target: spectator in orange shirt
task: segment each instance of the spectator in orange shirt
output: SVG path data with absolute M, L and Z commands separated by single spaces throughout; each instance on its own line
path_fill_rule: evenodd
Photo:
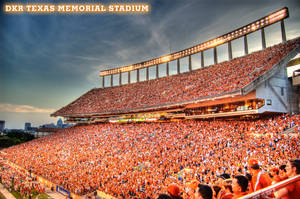
M 232 179 L 231 179 L 229 174 L 224 174 L 220 175 L 220 177 L 225 180 L 222 181 L 222 189 L 223 190 L 219 191 L 217 198 L 220 199 L 231 199 L 233 197 L 232 184 Z
M 270 169 L 270 174 L 272 177 L 272 184 L 274 184 L 280 182 L 281 180 L 279 176 L 279 169 L 276 167 L 274 167 Z
M 236 175 L 238 176 L 235 176 L 232 182 L 232 187 L 234 195 L 233 195 L 232 199 L 236 199 L 248 194 L 247 190 L 248 188 L 248 180 L 245 176 L 241 175 Z
M 287 179 L 288 177 L 286 173 L 286 165 L 283 165 L 279 166 L 279 176 L 281 181 Z
M 265 173 L 261 170 L 257 160 L 255 159 L 249 159 L 248 164 L 252 178 L 250 182 L 250 193 L 261 189 L 267 187 L 271 185 L 272 181 L 269 175 Z
M 289 185 L 289 186 L 283 188 L 276 192 L 275 193 L 276 198 L 280 199 L 280 198 L 284 197 L 288 199 L 294 199 L 299 198 L 300 194 L 300 181 L 298 181 L 294 183 Z M 288 162 L 287 167 L 286 165 L 287 174 L 290 178 L 296 176 L 300 174 L 300 160 L 298 159 L 294 160 L 292 160 Z

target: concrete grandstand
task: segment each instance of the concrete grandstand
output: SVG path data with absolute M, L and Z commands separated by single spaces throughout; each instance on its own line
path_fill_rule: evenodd
M 287 63 L 300 52 L 299 38 L 290 41 L 286 41 L 284 21 L 289 15 L 286 7 L 238 29 L 190 48 L 154 59 L 135 64 L 101 72 L 104 87 L 105 76 L 111 76 L 111 87 L 105 88 L 92 89 L 68 105 L 55 112 L 51 115 L 65 117 L 67 122 L 82 123 L 89 123 L 114 121 L 145 121 L 179 119 L 187 119 L 244 116 L 258 115 L 264 113 L 297 113 L 299 109 L 299 90 L 293 86 L 287 75 Z M 266 48 L 266 37 L 264 31 L 265 27 L 277 22 L 281 22 L 282 43 L 277 45 Z M 248 44 L 247 35 L 257 31 L 261 31 L 262 50 L 248 54 Z M 243 37 L 245 56 L 233 59 L 231 41 Z M 218 63 L 217 46 L 227 43 L 229 61 Z M 214 64 L 204 68 L 204 59 L 203 52 L 208 49 L 214 49 Z M 192 54 L 201 53 L 201 68 L 197 70 L 192 70 Z M 189 57 L 189 71 L 180 75 L 180 58 Z M 177 75 L 169 77 L 169 64 L 172 60 L 177 62 Z M 162 78 L 158 78 L 158 64 L 166 64 L 167 76 Z M 139 82 L 139 71 L 142 67 L 148 71 L 146 81 Z M 149 67 L 155 65 L 157 79 L 149 80 Z M 133 70 L 137 70 L 137 83 L 130 84 L 130 75 Z M 121 77 L 124 72 L 128 73 L 128 85 L 121 85 Z M 113 74 L 119 74 L 120 85 L 113 87 Z
M 185 119 L 253 115 L 270 112 L 283 113 L 295 113 L 299 110 L 297 88 L 293 87 L 291 82 L 288 78 L 286 72 L 286 64 L 295 56 L 300 52 L 299 44 L 300 40 L 297 38 L 233 60 L 213 65 L 208 67 L 178 75 L 147 81 L 115 87 L 93 89 L 63 108 L 52 114 L 52 116 L 64 116 L 69 122 L 90 123 L 120 119 L 142 120 L 147 118 L 162 119 Z

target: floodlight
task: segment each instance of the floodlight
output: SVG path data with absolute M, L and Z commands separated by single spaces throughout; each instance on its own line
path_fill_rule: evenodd
M 219 37 L 214 38 L 210 40 L 189 48 L 185 49 L 181 51 L 150 60 L 127 66 L 124 66 L 116 69 L 101 71 L 99 76 L 103 76 L 115 74 L 122 72 L 128 72 L 139 69 L 171 61 L 185 57 L 223 44 L 224 42 L 228 42 L 239 38 L 263 28 L 270 25 L 289 17 L 288 8 L 286 7 L 271 14 L 253 22 L 247 25 L 225 34 Z

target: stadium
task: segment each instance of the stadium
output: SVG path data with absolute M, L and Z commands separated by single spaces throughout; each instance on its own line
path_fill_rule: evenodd
M 51 115 L 64 117 L 66 121 L 75 125 L 48 136 L 2 150 L 0 154 L 2 169 L 0 173 L 2 183 L 9 187 L 12 180 L 16 188 L 25 195 L 33 189 L 43 192 L 45 186 L 69 198 L 159 198 L 164 193 L 168 193 L 170 198 L 195 198 L 199 183 L 215 186 L 213 198 L 225 198 L 226 194 L 236 197 L 234 193 L 226 192 L 227 181 L 223 179 L 225 173 L 232 180 L 238 175 L 252 174 L 252 178 L 258 176 L 251 173 L 252 166 L 258 165 L 263 172 L 268 173 L 273 169 L 286 164 L 289 160 L 300 159 L 299 143 L 300 117 L 299 113 L 300 79 L 299 72 L 295 71 L 292 77 L 287 77 L 287 68 L 298 60 L 293 58 L 300 52 L 300 38 L 286 39 L 284 21 L 290 16 L 286 7 L 228 33 L 183 50 L 134 64 L 100 72 L 103 81 L 102 88 L 92 89 Z M 258 188 L 261 171 L 255 184 L 249 179 L 249 187 L 244 192 L 243 198 L 259 198 L 265 196 L 277 196 L 276 192 L 291 186 L 299 186 L 300 174 L 275 179 L 274 175 L 268 177 L 274 184 Z M 267 48 L 265 28 L 276 23 L 280 23 L 282 42 Z M 261 36 L 261 50 L 249 54 L 247 35 L 259 31 Z M 234 59 L 232 55 L 232 41 L 243 38 L 244 46 L 244 55 Z M 227 45 L 229 61 L 218 62 L 218 49 L 219 45 Z M 214 65 L 204 66 L 204 51 L 213 49 Z M 194 55 L 201 56 L 201 68 L 196 70 L 192 69 Z M 182 59 L 187 60 L 189 70 L 181 73 Z M 176 64 L 177 75 L 170 75 L 169 66 Z M 158 73 L 159 67 L 165 67 L 166 77 L 159 77 Z M 149 75 L 150 67 L 156 71 L 156 78 L 150 80 Z M 132 71 L 136 72 L 137 83 L 130 83 Z M 140 81 L 140 73 L 143 69 L 146 74 L 145 81 Z M 128 84 L 122 84 L 123 75 L 128 75 Z M 114 86 L 114 77 L 119 77 L 119 85 Z M 110 81 L 110 86 L 105 87 L 106 80 Z M 29 185 L 26 181 L 36 181 Z

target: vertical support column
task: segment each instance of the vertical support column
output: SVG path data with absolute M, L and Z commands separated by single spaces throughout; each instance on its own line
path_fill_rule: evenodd
M 104 88 L 105 84 L 105 76 L 102 76 L 102 88 Z
M 262 49 L 265 49 L 266 48 L 266 44 L 265 35 L 264 28 L 261 29 L 262 45 Z
M 113 74 L 111 74 L 111 84 L 110 82 L 112 88 L 113 86 Z
M 122 81 L 122 73 L 120 71 L 119 76 L 119 84 L 121 87 Z
M 169 62 L 167 62 L 166 65 L 166 75 L 169 76 Z
M 177 59 L 177 74 L 180 74 L 180 59 Z
M 146 80 L 149 81 L 149 67 L 147 67 L 146 70 Z
M 140 78 L 139 79 L 140 75 L 140 69 L 137 69 L 137 82 L 139 82 Z
M 286 34 L 285 29 L 284 20 L 281 20 L 281 30 L 282 38 L 282 42 L 286 42 Z
M 245 55 L 248 55 L 249 51 L 248 53 L 248 46 L 247 35 L 245 35 L 244 38 L 244 49 Z
M 156 66 L 156 79 L 160 78 L 159 77 L 159 74 L 158 63 Z
M 201 68 L 205 67 L 204 66 L 204 53 L 205 52 L 201 51 Z
M 190 54 L 189 57 L 189 71 L 192 71 L 192 58 Z
M 131 82 L 130 75 L 130 71 L 128 71 L 128 84 L 132 83 Z
M 229 60 L 232 60 L 233 57 L 232 52 L 232 45 L 230 40 L 228 43 L 228 56 Z
M 213 50 L 214 52 L 214 64 L 217 64 L 218 63 L 217 56 L 217 48 L 215 46 Z

